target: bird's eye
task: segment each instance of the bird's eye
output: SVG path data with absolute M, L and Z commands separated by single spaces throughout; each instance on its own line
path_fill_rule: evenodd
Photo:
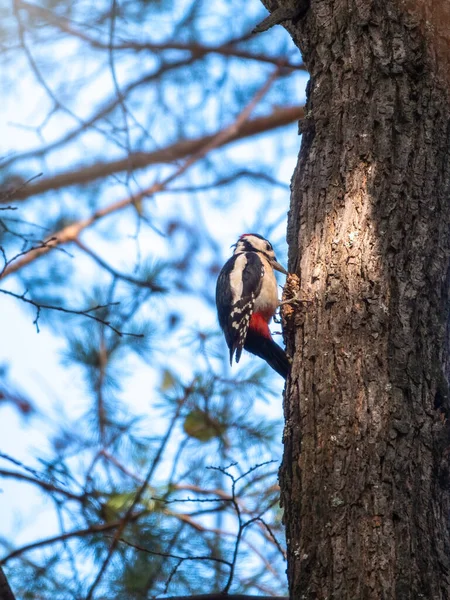
M 270 251 L 273 250 L 273 249 L 270 243 L 268 242 L 266 242 L 266 251 Z

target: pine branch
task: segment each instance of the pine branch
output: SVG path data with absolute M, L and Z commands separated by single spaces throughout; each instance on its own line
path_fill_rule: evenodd
M 107 42 L 93 37 L 81 30 L 76 28 L 70 20 L 42 7 L 22 1 L 19 5 L 29 13 L 39 17 L 62 32 L 73 36 L 86 42 L 93 48 L 118 51 L 133 50 L 137 52 L 146 51 L 160 52 L 166 50 L 177 50 L 189 52 L 199 58 L 209 54 L 217 54 L 272 64 L 292 70 L 299 70 L 306 71 L 306 67 L 302 64 L 291 63 L 283 57 L 271 56 L 260 53 L 256 53 L 234 47 L 237 43 L 242 42 L 241 38 L 230 40 L 223 44 L 216 46 L 209 46 L 193 42 L 186 43 L 171 41 L 161 43 L 147 42 L 125 41 L 111 45 Z M 292 18 L 292 10 L 288 18 Z
M 36 485 L 48 492 L 62 495 L 69 499 L 83 503 L 85 499 L 85 495 L 78 495 L 68 490 L 66 490 L 56 485 L 41 479 L 15 471 L 11 471 L 3 469 L 0 469 L 0 477 L 5 477 L 28 482 Z
M 141 545 L 126 539 L 120 537 L 119 542 L 137 550 L 141 552 L 147 553 L 154 556 L 159 556 L 165 558 L 170 558 L 178 560 L 182 562 L 191 561 L 197 561 L 216 562 L 230 566 L 230 562 L 219 557 L 209 556 L 196 555 L 192 556 L 186 556 L 178 555 L 171 553 L 164 552 L 152 550 Z
M 126 158 L 105 162 L 99 162 L 86 166 L 81 166 L 75 170 L 68 171 L 49 177 L 39 179 L 36 183 L 24 186 L 8 195 L 8 200 L 23 200 L 36 195 L 74 185 L 84 185 L 93 181 L 118 173 L 145 168 L 152 165 L 164 163 L 170 163 L 197 153 L 204 147 L 213 142 L 223 131 L 222 130 L 213 134 L 190 140 L 184 140 L 152 152 L 132 152 Z M 238 130 L 215 146 L 216 149 L 230 143 L 284 126 L 303 118 L 304 114 L 304 106 L 278 108 L 269 115 L 253 119 L 243 124 Z
M 149 484 L 154 473 L 163 455 L 163 453 L 175 427 L 182 409 L 185 403 L 189 397 L 192 391 L 189 386 L 185 391 L 185 395 L 180 401 L 174 414 L 164 437 L 161 442 L 160 446 L 143 482 L 135 494 L 133 501 L 117 528 L 116 532 L 109 549 L 106 557 L 99 571 L 86 596 L 86 600 L 92 600 L 95 590 L 99 584 L 105 572 L 118 545 L 122 535 L 128 523 L 133 515 L 133 510 L 140 500 L 146 488 Z
M 9 167 L 14 161 L 41 156 L 76 138 L 79 134 L 91 127 L 99 132 L 104 133 L 95 123 L 110 113 L 121 103 L 116 94 L 95 113 L 86 120 L 82 119 L 70 109 L 63 104 L 47 83 L 44 75 L 39 68 L 25 40 L 25 28 L 21 18 L 19 9 L 24 8 L 19 1 L 13 3 L 14 13 L 17 23 L 21 48 L 26 56 L 31 70 L 42 87 L 46 92 L 53 104 L 54 109 L 60 109 L 79 123 L 79 127 L 73 130 L 58 140 L 38 149 L 25 152 L 2 162 L 3 168 Z M 122 93 L 124 97 L 140 86 L 159 80 L 167 72 L 188 66 L 194 63 L 199 57 L 191 56 L 178 62 L 165 62 L 157 69 L 146 73 L 128 84 L 123 88 Z
M 116 278 L 125 281 L 138 287 L 148 289 L 155 293 L 162 293 L 167 291 L 167 289 L 150 281 L 141 280 L 124 273 L 121 273 L 112 267 L 97 254 L 77 238 L 75 242 L 78 247 L 89 256 L 98 264 Z
M 92 313 L 95 311 L 103 309 L 107 307 L 107 305 L 98 305 L 91 308 L 79 310 L 71 309 L 60 306 L 44 304 L 27 297 L 26 296 L 27 290 L 22 294 L 15 293 L 9 290 L 1 289 L 0 287 L 0 293 L 20 300 L 32 306 L 36 309 L 36 316 L 33 323 L 39 333 L 39 321 L 41 310 L 51 310 L 68 314 L 83 316 L 108 327 L 120 337 L 125 335 L 135 337 L 142 337 L 144 335 L 121 331 L 112 325 L 111 322 L 101 318 Z M 27 258 L 34 250 L 30 250 L 29 254 L 25 254 L 24 258 Z M 8 272 L 8 267 L 7 267 L 4 272 Z M 111 303 L 115 305 L 119 303 Z
M 52 537 L 43 539 L 26 545 L 11 552 L 2 559 L 0 561 L 0 565 L 4 565 L 12 559 L 22 555 L 25 552 L 67 540 L 79 537 L 83 537 L 113 530 L 118 528 L 122 528 L 123 524 L 123 519 L 117 521 L 90 526 L 90 527 L 83 529 L 71 531 Z M 128 523 L 136 520 L 147 511 L 131 514 L 128 519 Z
M 98 210 L 89 217 L 80 221 L 71 224 L 53 234 L 40 246 L 27 252 L 17 260 L 10 261 L 1 274 L 0 279 L 18 271 L 38 258 L 46 254 L 51 250 L 76 240 L 81 232 L 104 217 L 129 207 L 163 190 L 196 162 L 201 159 L 212 150 L 224 145 L 230 141 L 242 138 L 245 130 L 249 136 L 249 125 L 252 125 L 252 135 L 260 131 L 267 131 L 269 124 L 277 127 L 297 119 L 303 114 L 303 107 L 295 107 L 288 109 L 283 109 L 284 119 L 289 114 L 288 121 L 280 119 L 280 115 L 274 120 L 274 113 L 270 116 L 246 122 L 255 105 L 255 98 L 239 116 L 232 125 L 220 131 L 214 136 L 208 136 L 201 138 L 203 145 L 184 162 L 181 166 L 162 182 L 158 182 L 136 194 L 125 198 Z M 184 155 L 188 154 L 199 144 L 197 139 L 194 146 L 192 142 L 181 142 L 175 146 L 185 146 Z M 258 94 L 270 84 L 277 75 L 278 68 Z M 186 144 L 190 144 L 190 151 L 186 153 Z M 129 163 L 125 159 L 123 167 Z M 159 154 L 164 151 L 158 151 Z

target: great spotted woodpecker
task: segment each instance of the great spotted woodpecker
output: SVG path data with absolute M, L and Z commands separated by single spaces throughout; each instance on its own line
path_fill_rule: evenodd
M 256 233 L 249 233 L 241 236 L 235 245 L 233 256 L 226 262 L 219 275 L 216 288 L 216 302 L 219 322 L 230 350 L 230 365 L 235 354 L 236 363 L 239 362 L 243 348 L 262 358 L 283 377 L 287 377 L 290 366 L 287 356 L 280 346 L 273 341 L 269 328 L 269 323 L 279 305 L 276 280 L 274 270 L 287 274 L 286 270 L 278 263 L 272 245 L 266 239 Z

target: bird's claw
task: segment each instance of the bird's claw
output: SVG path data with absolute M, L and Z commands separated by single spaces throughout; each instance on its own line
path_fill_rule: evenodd
M 310 298 L 302 297 L 301 291 L 297 292 L 293 298 L 287 299 L 279 302 L 278 307 L 279 307 L 290 304 L 311 303 L 313 302 Z

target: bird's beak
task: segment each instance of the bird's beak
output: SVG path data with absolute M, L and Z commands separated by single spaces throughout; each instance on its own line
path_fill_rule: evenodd
M 288 273 L 281 264 L 279 264 L 276 260 L 272 260 L 271 263 L 272 267 L 276 270 L 286 275 L 288 274 Z

